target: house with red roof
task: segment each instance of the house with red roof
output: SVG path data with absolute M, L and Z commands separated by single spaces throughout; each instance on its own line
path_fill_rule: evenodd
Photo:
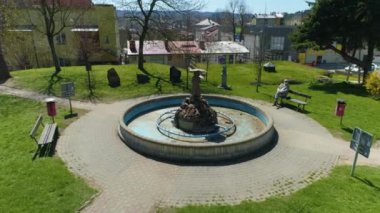
M 156 40 L 152 41 L 145 41 L 143 49 L 144 59 L 146 62 L 155 63 L 167 64 L 172 66 L 185 67 L 187 66 L 186 61 L 189 57 L 195 59 L 199 62 L 207 60 L 207 59 L 213 63 L 218 63 L 218 59 L 222 56 L 228 59 L 230 63 L 235 63 L 239 59 L 249 54 L 249 50 L 245 47 L 237 42 L 229 41 L 203 42 L 205 41 L 169 41 Z M 139 41 L 127 41 L 128 48 L 124 49 L 124 52 L 127 56 L 129 63 L 137 63 L 138 59 Z

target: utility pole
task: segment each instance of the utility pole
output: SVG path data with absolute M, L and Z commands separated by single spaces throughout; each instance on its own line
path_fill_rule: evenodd
M 259 69 L 257 75 L 257 81 L 256 88 L 256 92 L 259 92 L 259 87 L 261 83 L 262 66 L 263 60 L 264 48 L 266 47 L 263 47 L 264 39 L 264 32 L 265 28 L 263 27 L 261 31 L 260 29 L 259 46 L 259 55 L 258 64 Z

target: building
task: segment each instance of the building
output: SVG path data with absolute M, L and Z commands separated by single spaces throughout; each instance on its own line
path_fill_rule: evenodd
M 236 62 L 245 55 L 249 54 L 249 50 L 238 43 L 230 41 L 205 42 L 203 41 L 160 41 L 157 40 L 153 41 L 145 41 L 143 50 L 144 52 L 144 59 L 146 62 L 155 63 L 167 64 L 180 67 L 186 67 L 188 63 L 189 58 L 195 59 L 198 62 L 207 60 L 212 63 L 217 63 L 220 56 L 227 58 L 229 63 L 234 63 Z M 128 62 L 131 63 L 137 63 L 138 57 L 139 41 L 128 41 L 128 47 L 123 51 L 127 54 Z
M 201 21 L 194 25 L 195 33 L 195 39 L 199 41 L 218 41 L 219 39 L 219 26 L 221 25 L 212 20 L 207 18 Z
M 55 36 L 54 43 L 59 60 L 62 66 L 73 65 L 80 65 L 84 64 L 84 57 L 88 57 L 91 63 L 118 63 L 120 54 L 120 49 L 116 13 L 116 8 L 112 5 L 102 4 L 94 5 L 88 0 L 75 1 L 76 3 L 67 14 L 69 16 L 68 27 L 65 27 L 62 32 Z M 40 13 L 33 6 L 25 5 L 17 5 L 14 13 L 16 18 L 7 32 L 4 38 L 4 45 L 3 46 L 5 58 L 10 69 L 24 69 L 36 67 L 47 67 L 53 65 L 50 47 L 49 47 L 46 35 L 41 32 L 44 28 Z M 63 23 L 57 22 L 57 27 Z
M 297 52 L 292 48 L 291 43 L 289 36 L 295 28 L 292 26 L 247 26 L 246 31 L 244 35 L 244 45 L 249 49 L 250 53 L 249 58 L 253 60 L 257 60 L 261 57 L 261 59 L 266 60 L 296 60 L 297 56 Z
M 258 14 L 254 15 L 252 22 L 252 25 L 259 26 L 277 26 L 284 25 L 284 15 L 280 13 L 273 13 L 269 14 Z

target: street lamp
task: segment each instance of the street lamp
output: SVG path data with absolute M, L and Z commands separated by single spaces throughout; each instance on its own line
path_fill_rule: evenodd
M 264 32 L 264 27 L 263 29 L 259 31 L 259 36 L 260 34 L 259 41 L 259 60 L 258 58 L 259 69 L 257 75 L 257 81 L 256 88 L 256 92 L 259 92 L 259 87 L 261 83 L 261 75 L 262 69 L 263 53 L 263 44 L 264 36 L 263 38 Z

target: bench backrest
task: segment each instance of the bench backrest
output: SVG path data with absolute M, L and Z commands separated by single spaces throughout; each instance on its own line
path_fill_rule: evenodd
M 42 124 L 43 116 L 40 114 L 37 118 L 31 131 L 30 132 L 30 137 L 31 137 L 35 140 L 36 140 L 35 136 L 40 125 Z
M 312 96 L 298 92 L 293 90 L 289 90 L 289 94 L 290 93 L 303 97 L 307 99 L 311 99 Z

